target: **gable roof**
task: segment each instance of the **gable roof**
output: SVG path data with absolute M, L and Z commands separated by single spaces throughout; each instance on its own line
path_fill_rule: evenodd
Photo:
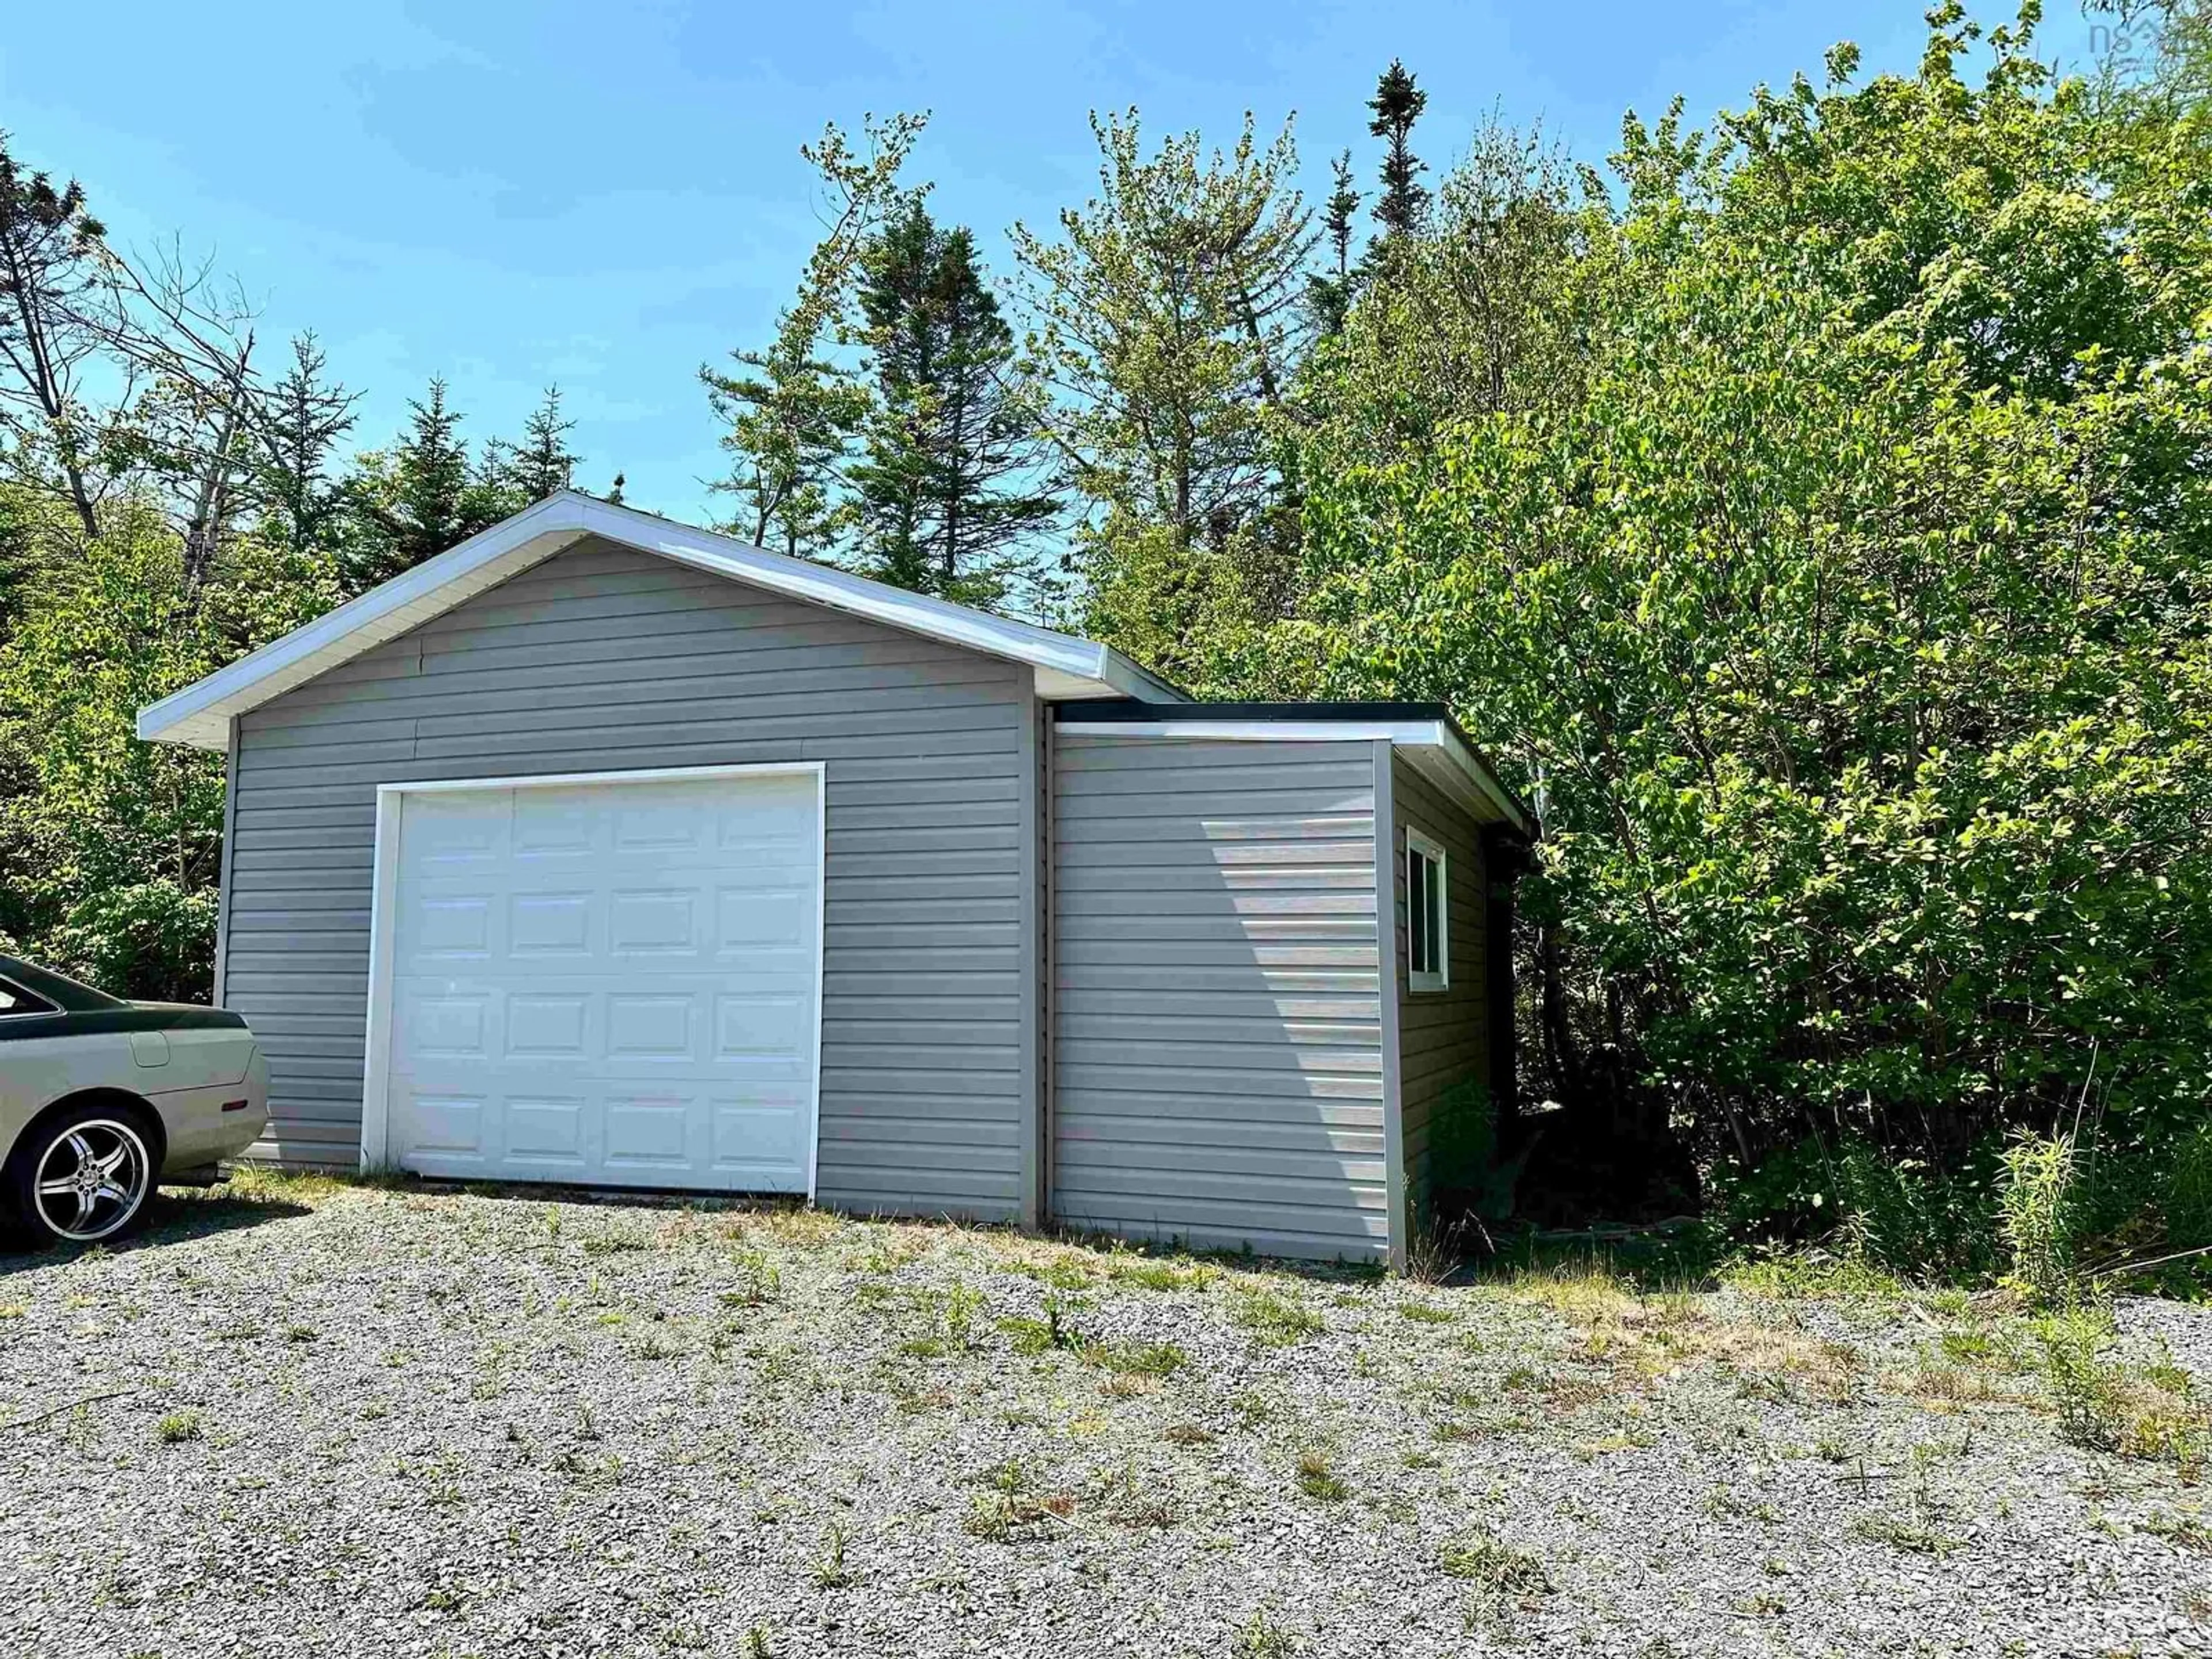
M 137 736 L 220 750 L 227 747 L 229 720 L 425 622 L 588 538 L 599 538 L 767 590 L 1031 667 L 1040 697 L 1132 697 L 1149 704 L 1187 702 L 1187 695 L 1109 647 L 890 586 L 568 490 L 554 495 L 139 712 Z

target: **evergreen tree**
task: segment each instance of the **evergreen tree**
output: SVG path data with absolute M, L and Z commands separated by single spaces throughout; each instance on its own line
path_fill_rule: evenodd
M 349 590 L 360 592 L 453 547 L 505 517 L 509 505 L 495 480 L 471 466 L 466 443 L 458 434 L 462 416 L 447 405 L 446 382 L 433 376 L 423 400 L 410 400 L 410 428 L 387 454 L 365 457 L 355 489 L 365 533 L 351 538 L 342 560 Z
M 892 218 L 864 253 L 858 298 L 874 380 L 875 405 L 866 435 L 866 457 L 849 469 L 864 551 L 879 578 L 906 587 L 986 605 L 1003 599 L 1017 565 L 1013 545 L 1057 514 L 1054 497 L 1018 488 L 1035 460 L 1029 428 L 1010 388 L 1015 342 L 977 263 L 969 232 L 936 226 L 918 195 Z
M 1376 95 L 1367 105 L 1374 115 L 1370 128 L 1371 135 L 1386 139 L 1388 147 L 1382 169 L 1382 190 L 1373 211 L 1386 240 L 1394 235 L 1411 234 L 1419 228 L 1426 214 L 1429 191 L 1418 179 L 1426 166 L 1410 152 L 1410 131 L 1425 108 L 1426 94 L 1417 88 L 1415 77 L 1395 58 L 1379 78 Z
M 253 484 L 270 532 L 295 554 L 322 544 L 336 529 L 343 508 L 343 490 L 327 475 L 334 447 L 355 424 L 354 406 L 359 395 L 325 378 L 325 358 L 311 331 L 293 339 L 293 362 L 269 393 L 256 431 L 264 453 Z
M 561 393 L 557 386 L 548 386 L 542 400 L 527 422 L 523 443 L 506 453 L 503 483 L 518 500 L 517 507 L 536 502 L 572 487 L 574 472 L 580 458 L 567 448 L 566 435 L 574 426 L 574 421 L 562 419 Z
M 428 384 L 426 401 L 410 400 L 410 430 L 396 448 L 398 496 L 400 526 L 394 533 L 407 539 L 408 564 L 418 562 L 462 539 L 463 503 L 471 479 L 467 447 L 457 431 L 463 417 L 447 406 L 446 381 L 434 376 Z
M 851 303 L 860 258 L 899 198 L 896 174 L 927 118 L 898 114 L 881 121 L 867 117 L 859 148 L 834 124 L 800 155 L 816 167 L 835 213 L 808 263 L 796 300 L 781 313 L 774 341 L 764 350 L 733 350 L 738 374 L 702 366 L 699 373 L 713 410 L 727 427 L 720 442 L 733 459 L 729 475 L 709 487 L 738 498 L 738 510 L 724 528 L 765 546 L 772 538 L 793 557 L 828 555 L 849 514 L 838 490 L 853 441 L 869 412 L 869 392 L 848 368 L 824 354 L 851 341 Z
M 1352 185 L 1352 155 L 1347 149 L 1333 161 L 1334 188 L 1326 203 L 1323 221 L 1325 234 L 1334 262 L 1334 270 L 1311 277 L 1308 301 L 1322 332 L 1332 336 L 1340 331 L 1350 307 L 1355 285 L 1350 255 L 1354 217 L 1362 198 Z

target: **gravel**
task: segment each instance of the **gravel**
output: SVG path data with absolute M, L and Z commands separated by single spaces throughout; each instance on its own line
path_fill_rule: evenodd
M 1356 1274 L 1164 1260 L 952 1226 L 263 1179 L 240 1194 L 168 1198 L 148 1236 L 117 1251 L 0 1259 L 0 1653 L 23 1656 L 578 1655 L 1741 1655 L 2206 1653 L 2212 1643 L 2212 1534 L 2190 1525 L 2203 1499 L 2172 1466 L 2069 1444 L 2033 1370 L 1938 1351 L 1957 1306 L 1760 1300 L 1737 1291 L 1643 1303 L 1589 1283 L 1422 1288 Z M 2212 1362 L 2212 1328 L 2197 1310 L 2141 1303 L 2119 1310 L 2124 1342 L 2191 1368 Z

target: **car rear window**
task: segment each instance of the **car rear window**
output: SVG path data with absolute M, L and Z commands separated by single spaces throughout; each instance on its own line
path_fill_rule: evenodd
M 52 1005 L 7 981 L 0 980 L 0 1018 L 7 1016 L 52 1012 Z

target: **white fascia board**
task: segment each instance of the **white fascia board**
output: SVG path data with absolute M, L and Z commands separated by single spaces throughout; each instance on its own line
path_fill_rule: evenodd
M 463 600 L 549 557 L 580 538 L 564 496 L 555 496 L 492 527 L 138 712 L 137 728 L 141 739 L 177 741 L 209 748 L 218 747 L 228 720 L 451 609 Z
M 1106 646 L 920 595 L 569 491 L 544 501 L 140 712 L 137 735 L 220 750 L 227 744 L 227 720 L 434 617 L 591 535 L 751 585 L 1036 669 L 1039 695 L 1051 698 L 1130 696 L 1150 702 L 1184 702 L 1184 695 Z
M 944 641 L 1110 687 L 1105 671 L 1107 647 L 871 580 L 834 567 L 817 564 L 584 497 L 575 497 L 583 532 L 653 552 L 671 560 Z
M 1437 764 L 1422 766 L 1424 772 L 1462 801 L 1477 817 L 1509 823 L 1525 834 L 1535 834 L 1534 823 L 1447 721 L 1434 720 L 1257 720 L 1225 717 L 1218 720 L 1068 720 L 1055 725 L 1058 735 L 1079 737 L 1261 742 L 1382 742 L 1413 751 L 1417 762 L 1431 757 Z
M 1440 738 L 1433 745 L 1413 748 L 1409 757 L 1446 791 L 1459 797 L 1480 818 L 1501 821 L 1531 838 L 1539 832 L 1534 821 L 1491 772 L 1486 764 L 1446 725 L 1438 721 Z

